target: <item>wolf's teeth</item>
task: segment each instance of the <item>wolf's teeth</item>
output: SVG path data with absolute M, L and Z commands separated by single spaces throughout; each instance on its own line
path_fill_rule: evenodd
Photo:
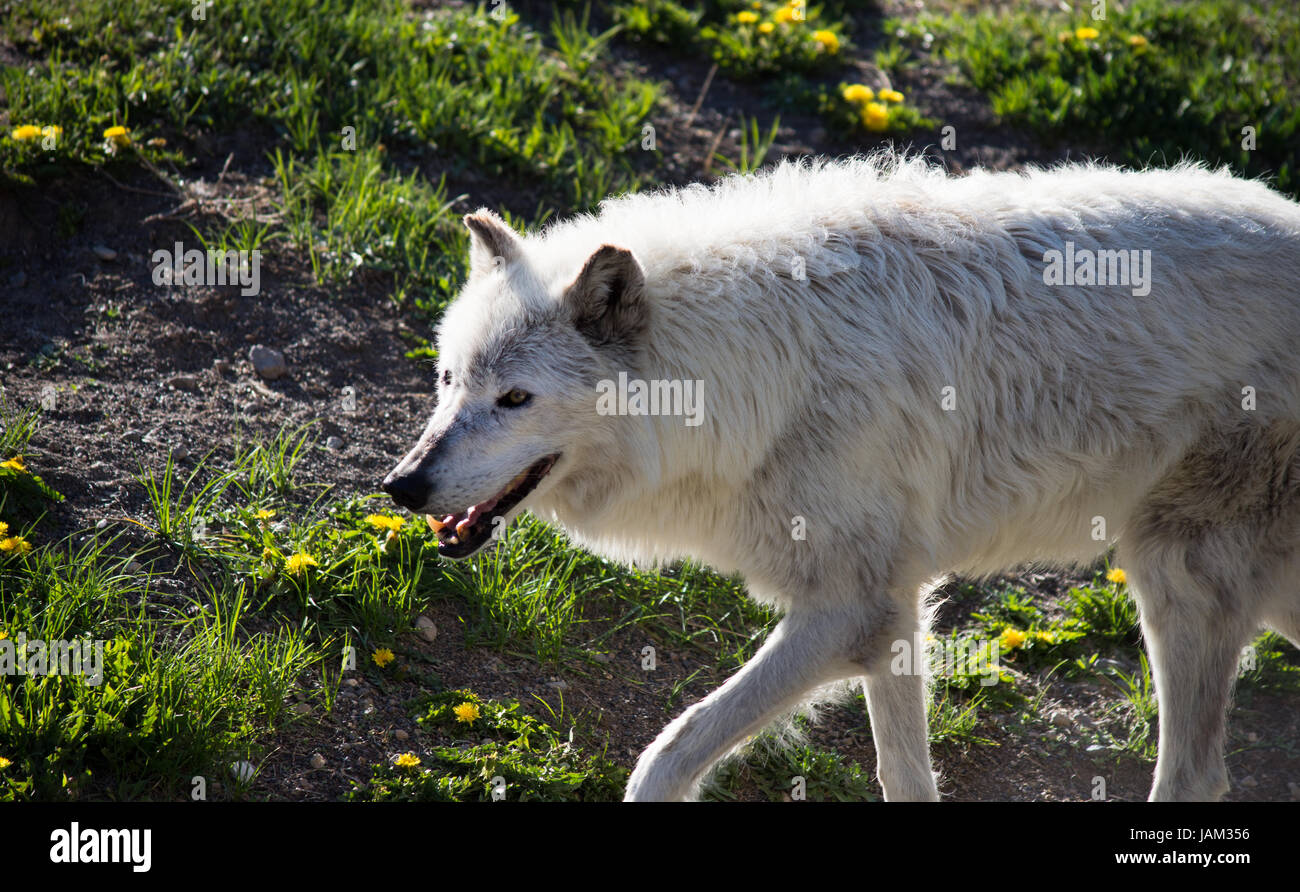
M 431 515 L 426 515 L 426 519 L 429 526 L 435 533 L 441 531 L 445 526 L 445 524 L 437 520 Z
M 466 530 L 471 524 L 470 519 L 466 518 L 458 523 L 455 528 L 458 535 L 464 535 Z
M 446 544 L 451 545 L 455 545 L 459 544 L 459 540 L 458 536 L 451 536 L 447 541 L 446 539 Z

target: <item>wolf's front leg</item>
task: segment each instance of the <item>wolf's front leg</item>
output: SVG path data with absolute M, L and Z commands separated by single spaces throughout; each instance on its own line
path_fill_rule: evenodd
M 758 732 L 773 720 L 796 706 L 805 695 L 821 685 L 862 674 L 862 666 L 852 660 L 853 642 L 862 640 L 862 617 L 828 613 L 789 615 L 780 623 L 756 655 L 726 683 L 673 721 L 641 756 L 628 784 L 626 801 L 684 800 L 692 797 L 707 770 L 748 736 Z
M 881 669 L 863 679 L 873 738 L 877 752 L 877 773 L 887 801 L 938 801 L 939 796 L 929 757 L 927 718 L 928 697 L 923 674 L 919 671 L 895 674 L 890 666 Z

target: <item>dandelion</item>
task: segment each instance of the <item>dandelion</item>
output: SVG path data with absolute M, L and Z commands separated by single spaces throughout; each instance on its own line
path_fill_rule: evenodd
M 7 536 L 9 528 L 9 526 L 6 522 L 0 521 L 0 538 L 3 538 Z
M 833 32 L 826 30 L 818 30 L 813 33 L 812 37 L 828 54 L 834 54 L 838 52 L 840 45 L 839 37 Z
M 875 99 L 875 92 L 869 87 L 862 84 L 846 85 L 842 90 L 842 95 L 845 100 L 855 104 L 859 104 L 871 101 Z
M 770 34 L 775 30 L 775 25 L 771 22 L 763 22 L 758 25 L 758 32 L 765 35 Z
M 20 535 L 19 537 L 10 537 L 0 540 L 0 552 L 21 555 L 31 550 L 31 544 Z
M 36 139 L 41 136 L 41 127 L 34 125 L 22 125 L 11 131 L 11 138 L 19 142 L 24 142 Z
M 901 92 L 891 89 L 884 89 L 879 92 L 878 97 L 881 100 L 886 102 L 899 103 L 903 102 L 904 97 Z
M 270 548 L 264 548 L 261 558 L 263 562 L 273 562 L 276 556 L 275 552 Z
M 421 761 L 418 757 L 411 753 L 404 753 L 395 760 L 395 765 L 400 768 L 405 769 L 414 769 L 420 766 Z
M 3 468 L 25 473 L 27 472 L 22 455 L 18 455 L 0 464 L 0 468 Z
M 1127 41 L 1129 45 L 1135 48 L 1143 48 L 1149 45 L 1149 41 L 1145 36 L 1136 34 L 1128 37 Z
M 879 102 L 868 102 L 861 112 L 862 123 L 869 129 L 875 131 L 884 131 L 888 125 L 888 111 L 885 105 Z
M 405 518 L 394 516 L 376 514 L 372 514 L 365 517 L 365 522 L 377 528 L 389 530 L 391 532 L 399 531 L 405 524 Z
M 1075 30 L 1075 36 L 1080 40 L 1084 41 L 1097 39 L 1101 34 L 1097 29 L 1090 27 L 1082 27 Z
M 9 637 L 7 630 L 0 629 L 0 641 L 5 640 Z
M 286 568 L 289 573 L 294 575 L 298 575 L 304 572 L 307 567 L 319 567 L 318 563 L 310 554 L 303 552 L 299 552 L 290 556 L 286 561 Z
M 759 20 L 759 16 L 754 11 L 746 10 L 736 14 L 736 21 L 741 24 L 753 24 Z
M 1010 627 L 1007 627 L 1002 633 L 1000 637 L 1000 645 L 1003 650 L 1008 651 L 1018 648 L 1024 644 L 1028 637 L 1024 631 Z
M 480 712 L 479 708 L 475 703 L 467 701 L 453 708 L 453 712 L 456 717 L 458 722 L 470 724 L 480 717 Z
M 269 519 L 275 516 L 276 512 L 274 509 L 267 509 L 260 509 L 255 512 L 255 516 L 260 520 L 264 520 Z
M 61 126 L 55 125 L 51 125 L 41 128 L 40 132 L 42 137 L 58 139 L 62 135 L 63 129 Z
M 1118 584 L 1126 584 L 1126 574 L 1124 570 L 1120 568 L 1113 568 L 1107 572 L 1106 577 L 1108 581 Z
M 796 13 L 792 8 L 788 7 L 782 7 L 776 10 L 773 15 L 774 20 L 778 23 L 785 24 L 795 20 Z
M 123 148 L 129 146 L 131 142 L 130 132 L 128 128 L 119 125 L 108 128 L 103 131 L 103 137 L 113 148 Z
M 3 770 L 9 767 L 13 763 L 8 758 L 0 756 L 0 770 Z
M 395 660 L 395 654 L 388 648 L 379 648 L 372 655 L 372 659 L 380 668 L 384 668 Z

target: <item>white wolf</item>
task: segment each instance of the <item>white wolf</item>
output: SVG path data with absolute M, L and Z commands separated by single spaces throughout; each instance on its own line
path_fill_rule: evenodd
M 383 484 L 400 505 L 430 515 L 446 556 L 468 556 L 489 541 L 493 526 L 527 508 L 562 526 L 576 542 L 614 559 L 654 562 L 692 556 L 724 572 L 741 572 L 753 597 L 781 608 L 785 616 L 759 652 L 726 683 L 673 721 L 641 756 L 626 792 L 631 800 L 690 799 L 713 763 L 825 684 L 863 677 L 883 789 L 890 800 L 937 800 L 927 745 L 927 691 L 922 675 L 890 672 L 892 642 L 915 639 L 935 583 L 947 573 L 986 576 L 1032 560 L 1062 566 L 1092 561 L 1113 544 L 1138 601 L 1159 700 L 1159 756 L 1151 799 L 1216 799 L 1229 788 L 1223 757 L 1225 714 L 1242 648 L 1265 625 L 1300 643 L 1300 207 L 1260 184 L 1188 164 L 1137 173 L 1096 165 L 951 177 L 924 162 L 888 156 L 793 164 L 715 184 L 607 200 L 596 215 L 580 216 L 523 238 L 486 210 L 470 216 L 471 275 L 439 326 L 439 403 L 421 438 Z M 699 424 L 677 414 L 597 411 L 603 381 L 698 382 Z

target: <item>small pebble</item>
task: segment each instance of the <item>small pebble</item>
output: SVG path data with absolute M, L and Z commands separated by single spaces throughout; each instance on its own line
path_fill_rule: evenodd
M 274 380 L 284 376 L 288 371 L 284 355 L 280 352 L 271 348 L 258 344 L 251 348 L 249 357 L 257 374 L 265 380 Z
M 329 436 L 326 441 L 326 448 L 333 451 L 337 451 L 343 448 L 344 444 L 343 440 L 336 436 Z
M 397 729 L 393 732 L 396 740 L 401 741 L 405 741 L 409 739 L 410 735 L 408 732 L 402 729 Z
M 435 641 L 437 636 L 437 628 L 435 623 L 426 616 L 421 615 L 417 618 L 416 625 L 416 629 L 419 635 L 427 642 L 431 643 Z
M 310 761 L 311 767 L 315 769 L 322 769 L 325 767 L 326 763 L 325 757 L 319 753 L 315 753 L 311 756 Z
M 98 258 L 104 261 L 112 261 L 116 259 L 117 255 L 116 251 L 104 245 L 95 245 L 92 250 Z

